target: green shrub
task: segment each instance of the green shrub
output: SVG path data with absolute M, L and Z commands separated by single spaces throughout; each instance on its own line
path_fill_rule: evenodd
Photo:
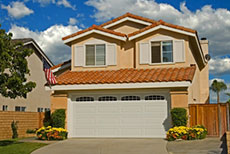
M 35 134 L 37 130 L 38 129 L 27 129 L 26 133 L 29 134 Z
M 43 122 L 43 124 L 45 127 L 52 126 L 52 122 L 51 115 L 50 111 L 45 111 L 45 116 Z
M 18 126 L 17 125 L 18 121 L 14 122 L 16 121 L 12 121 L 11 125 L 12 133 L 13 134 L 12 137 L 13 139 L 18 138 L 18 131 L 17 133 Z
M 52 114 L 51 119 L 52 117 L 52 126 L 58 128 L 65 128 L 65 120 L 66 116 L 65 113 L 65 109 L 59 109 L 55 110 Z
M 187 110 L 183 108 L 173 108 L 171 111 L 172 122 L 173 126 L 186 126 L 187 124 L 187 119 L 188 121 L 187 114 Z

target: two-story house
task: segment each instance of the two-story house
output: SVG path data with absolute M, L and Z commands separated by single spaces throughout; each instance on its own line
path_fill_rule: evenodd
M 31 38 L 21 38 L 19 39 L 13 39 L 12 42 L 22 42 L 25 48 L 29 48 L 33 50 L 34 51 L 32 55 L 31 55 L 27 58 L 28 66 L 28 67 L 30 71 L 30 75 L 27 76 L 27 79 L 36 83 L 36 87 L 30 92 L 27 94 L 27 98 L 20 98 L 12 99 L 1 96 L 0 97 L 0 111 L 7 111 L 28 112 L 44 112 L 50 110 L 50 98 L 51 92 L 46 90 L 45 91 L 45 86 L 44 86 L 47 81 L 43 70 L 43 61 L 46 61 L 49 66 L 52 68 L 53 64 L 36 42 Z
M 209 101 L 209 84 L 208 65 L 205 56 L 208 52 L 208 41 L 199 39 L 196 31 L 188 28 L 171 24 L 161 20 L 157 21 L 128 13 L 98 26 L 96 25 L 70 35 L 63 38 L 64 43 L 71 47 L 72 55 L 70 69 L 57 76 L 57 84 L 52 86 L 53 93 L 51 97 L 51 111 L 60 108 L 65 108 L 67 112 L 67 127 L 70 137 L 165 137 L 165 132 L 171 127 L 170 110 L 175 107 L 182 107 L 188 109 L 188 104 L 199 103 L 205 103 Z

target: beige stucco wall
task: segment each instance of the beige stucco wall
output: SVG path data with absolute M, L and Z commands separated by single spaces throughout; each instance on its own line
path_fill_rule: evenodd
M 67 103 L 68 97 L 67 93 L 62 91 L 63 92 L 56 92 L 52 93 L 50 97 L 51 97 L 51 112 L 53 112 L 58 109 L 64 109 L 66 110 L 66 114 L 65 127 L 67 130 L 67 117 L 68 119 L 67 114 Z
M 127 21 L 123 22 L 114 26 L 113 26 L 107 29 L 113 30 L 117 32 L 120 32 L 125 34 L 129 34 L 135 31 L 142 29 L 143 28 L 147 26 L 145 25 L 144 25 L 136 23 L 130 21 Z
M 50 91 L 46 91 L 44 86 L 46 82 L 45 76 L 43 70 L 43 65 L 42 61 L 38 56 L 36 52 L 34 52 L 28 59 L 28 65 L 30 72 L 30 74 L 32 75 L 28 76 L 28 80 L 36 82 L 36 87 L 32 92 L 28 93 L 27 98 L 28 99 L 21 98 L 11 99 L 0 96 L 0 110 L 2 110 L 2 105 L 8 105 L 8 111 L 15 111 L 15 106 L 25 106 L 27 111 L 37 112 L 37 108 L 39 107 L 44 108 L 50 108 Z

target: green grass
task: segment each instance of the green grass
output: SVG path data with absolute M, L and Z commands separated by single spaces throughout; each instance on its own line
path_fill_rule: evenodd
M 46 145 L 48 144 L 41 143 L 37 143 L 23 142 L 19 142 L 16 140 L 3 140 L 1 141 L 0 142 L 0 153 L 3 154 L 29 154 L 33 151 L 37 149 Z

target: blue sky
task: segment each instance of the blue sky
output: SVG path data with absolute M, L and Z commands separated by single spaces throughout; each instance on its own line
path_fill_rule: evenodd
M 198 1 L 190 0 L 183 1 L 179 0 L 112 0 L 58 0 L 0 0 L 0 23 L 5 30 L 14 33 L 14 38 L 21 37 L 30 37 L 34 38 L 45 52 L 55 64 L 59 63 L 70 58 L 70 48 L 63 44 L 61 40 L 62 37 L 95 24 L 99 24 L 128 12 L 143 16 L 157 20 L 162 19 L 168 22 L 195 29 L 197 30 L 200 37 L 206 37 L 209 41 L 209 51 L 212 58 L 210 62 L 210 80 L 215 78 L 223 80 L 230 86 L 230 12 L 230 0 L 202 0 Z M 225 101 L 229 98 L 222 93 L 221 101 Z M 211 94 L 211 100 L 215 102 L 215 95 Z

